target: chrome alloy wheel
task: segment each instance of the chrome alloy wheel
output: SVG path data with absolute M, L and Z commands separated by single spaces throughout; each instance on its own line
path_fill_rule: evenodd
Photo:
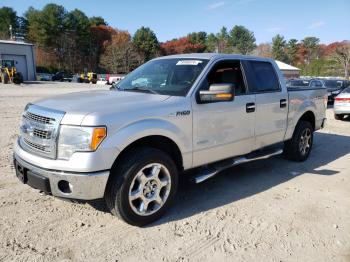
M 311 147 L 312 137 L 311 131 L 308 127 L 307 129 L 304 129 L 301 135 L 299 144 L 299 148 L 300 152 L 302 155 L 306 155 L 309 151 Z
M 147 216 L 152 214 L 156 212 L 163 206 L 167 199 L 170 193 L 171 187 L 171 178 L 170 174 L 168 170 L 164 165 L 157 163 L 152 163 L 143 167 L 136 175 L 133 179 L 130 186 L 128 200 L 129 198 L 129 203 L 133 211 L 137 214 L 141 216 Z

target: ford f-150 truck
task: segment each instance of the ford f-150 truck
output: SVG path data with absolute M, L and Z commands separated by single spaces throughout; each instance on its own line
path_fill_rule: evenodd
M 238 164 L 283 153 L 289 160 L 302 161 L 307 160 L 312 147 L 314 131 L 322 128 L 325 122 L 325 111 L 327 104 L 327 94 L 325 88 L 286 88 L 284 79 L 274 60 L 249 56 L 214 54 L 188 54 L 161 57 L 151 60 L 130 73 L 111 90 L 82 92 L 63 95 L 28 104 L 23 113 L 19 137 L 15 144 L 14 159 L 16 174 L 23 183 L 57 197 L 88 200 L 104 198 L 110 211 L 132 225 L 144 225 L 158 219 L 169 207 L 175 197 L 179 176 L 191 174 L 194 181 L 199 183 L 213 176 L 224 169 Z

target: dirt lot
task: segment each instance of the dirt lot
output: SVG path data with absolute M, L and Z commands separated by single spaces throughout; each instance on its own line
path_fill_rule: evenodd
M 32 84 L 20 87 L 0 85 L 0 147 L 0 261 L 350 261 L 350 121 L 335 121 L 331 109 L 327 109 L 328 125 L 324 130 L 316 133 L 313 151 L 308 161 L 301 163 L 290 162 L 280 157 L 246 164 L 228 170 L 214 178 L 198 185 L 186 183 L 180 190 L 175 206 L 158 222 L 145 228 L 131 227 L 109 214 L 101 200 L 88 203 L 72 203 L 49 196 L 43 196 L 37 191 L 20 183 L 14 175 L 14 170 L 11 162 L 13 143 L 17 135 L 20 115 L 26 103 L 55 94 L 105 87 L 82 84 Z

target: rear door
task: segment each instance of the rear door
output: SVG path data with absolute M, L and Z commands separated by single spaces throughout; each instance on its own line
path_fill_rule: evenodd
M 282 89 L 278 76 L 272 64 L 267 61 L 259 61 L 249 60 L 244 63 L 246 70 L 249 87 L 256 96 L 255 136 L 255 140 L 254 149 L 258 149 L 267 146 L 275 144 L 284 140 L 287 125 L 288 105 L 288 93 Z

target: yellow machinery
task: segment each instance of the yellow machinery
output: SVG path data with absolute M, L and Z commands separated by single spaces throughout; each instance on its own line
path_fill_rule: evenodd
M 88 73 L 84 73 L 80 75 L 79 82 L 84 83 L 89 83 L 96 84 L 97 82 L 97 74 L 92 72 L 86 72 Z
M 14 60 L 0 60 L 0 82 L 4 84 L 11 83 L 18 84 L 23 83 L 23 77 L 21 73 L 16 70 L 15 64 Z

